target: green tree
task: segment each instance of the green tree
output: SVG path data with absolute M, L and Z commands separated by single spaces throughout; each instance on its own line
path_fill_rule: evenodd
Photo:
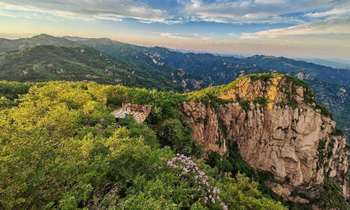
M 203 152 L 203 147 L 199 145 L 193 137 L 193 127 L 191 123 L 187 120 L 172 119 L 168 119 L 163 122 L 161 127 L 158 133 L 158 137 L 161 144 L 170 146 L 174 151 L 175 153 L 179 153 L 187 155 L 191 155 L 200 156 Z

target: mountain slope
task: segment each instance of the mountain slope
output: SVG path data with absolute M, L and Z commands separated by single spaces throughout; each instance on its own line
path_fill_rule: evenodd
M 69 40 L 62 38 L 58 37 L 54 37 L 46 34 L 42 34 L 29 38 L 23 38 L 15 40 L 1 39 L 0 40 L 0 53 L 3 52 L 17 50 L 25 49 L 34 46 L 41 45 L 45 45 L 66 46 L 78 46 L 79 44 Z
M 302 72 L 310 75 L 310 76 L 322 81 L 335 84 L 339 84 L 343 85 L 350 86 L 350 71 L 343 69 L 336 69 L 303 61 L 298 61 L 290 59 L 283 57 L 265 56 L 261 55 L 253 56 L 242 60 L 242 61 L 254 64 L 263 68 L 268 69 L 276 70 L 279 72 L 287 73 L 292 72 L 298 72 L 296 73 Z
M 61 80 L 78 81 L 93 81 L 104 84 L 121 84 L 129 86 L 152 88 L 157 88 L 161 90 L 172 90 L 181 92 L 183 89 L 181 82 L 181 78 L 150 68 L 141 68 L 131 63 L 102 53 L 92 48 L 86 46 L 72 47 L 42 46 L 35 46 L 24 50 L 5 53 L 0 54 L 0 77 L 2 80 L 15 81 L 27 81 L 31 82 L 38 81 Z
M 350 70 L 350 62 L 345 60 L 339 59 L 335 59 L 331 61 L 330 60 L 320 59 L 314 58 L 316 59 L 307 59 L 297 58 L 294 60 L 299 60 L 303 61 L 320 65 L 336 68 L 341 69 L 346 69 Z
M 183 71 L 192 75 L 197 75 L 203 77 L 205 82 L 209 84 L 216 85 L 225 84 L 239 77 L 244 72 L 243 74 L 264 72 L 263 70 L 251 64 L 243 64 L 231 63 L 227 64 L 227 61 L 232 62 L 240 60 L 233 57 L 218 57 L 208 53 L 204 54 L 184 53 L 173 51 L 166 48 L 156 47 L 151 48 L 121 43 L 103 39 L 95 40 L 97 39 L 91 39 L 78 42 L 81 44 L 87 45 L 114 56 L 120 58 L 139 63 L 146 63 L 162 71 L 165 71 L 170 68 L 182 69 Z
M 126 60 L 130 62 L 135 63 L 144 68 L 153 68 L 163 72 L 170 73 L 175 71 L 182 79 L 182 84 L 186 92 L 193 90 L 197 90 L 201 88 L 207 87 L 213 81 L 207 78 L 206 74 L 199 74 L 194 71 L 184 71 L 181 67 L 163 62 L 159 61 L 155 55 L 149 53 L 148 50 L 152 48 L 150 48 L 134 45 L 119 42 L 104 38 L 99 39 L 86 39 L 76 41 L 80 44 L 89 46 L 100 51 L 121 59 Z

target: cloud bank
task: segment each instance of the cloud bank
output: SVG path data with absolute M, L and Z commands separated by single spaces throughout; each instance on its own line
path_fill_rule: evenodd
M 235 1 L 227 0 L 165 0 L 161 1 L 143 0 L 44 0 L 2 0 L 0 3 L 0 15 L 5 16 L 17 16 L 19 11 L 46 13 L 61 17 L 91 20 L 102 20 L 121 21 L 126 18 L 130 18 L 138 20 L 145 23 L 160 22 L 171 24 L 197 21 L 227 23 L 291 23 L 300 24 L 308 21 L 308 19 L 319 19 L 325 17 L 329 17 L 350 16 L 350 2 L 343 0 L 318 0 L 316 4 L 315 1 L 295 0 L 239 0 Z
M 105 1 L 97 0 L 44 0 L 46 1 L 38 0 L 3 0 L 0 3 L 0 7 L 3 12 L 5 11 L 9 14 L 18 13 L 18 11 L 29 12 L 37 12 L 48 13 L 56 16 L 75 19 L 96 20 L 96 19 L 105 20 L 120 21 L 124 18 L 133 18 L 141 21 L 164 22 L 170 18 L 165 10 L 153 8 L 143 3 L 125 0 L 109 0 Z
M 242 34 L 241 38 L 244 39 L 284 39 L 288 37 L 313 36 L 326 36 L 331 39 L 332 37 L 337 38 L 338 35 L 346 35 L 350 38 L 350 16 L 345 18 L 333 18 L 322 21 L 311 23 L 290 27 L 285 28 L 262 31 L 254 33 L 246 33 Z

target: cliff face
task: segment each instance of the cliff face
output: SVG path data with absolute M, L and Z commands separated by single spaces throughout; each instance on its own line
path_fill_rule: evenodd
M 227 150 L 225 140 L 230 144 L 237 143 L 243 160 L 257 170 L 268 171 L 273 173 L 275 180 L 267 183 L 275 193 L 283 197 L 287 200 L 302 202 L 308 202 L 307 200 L 297 197 L 292 197 L 291 193 L 295 190 L 308 190 L 324 181 L 325 177 L 334 178 L 342 187 L 345 196 L 346 181 L 343 177 L 348 167 L 345 137 L 335 134 L 336 124 L 324 111 L 314 103 L 313 95 L 309 88 L 295 83 L 299 81 L 291 81 L 282 76 L 263 79 L 257 79 L 246 77 L 238 81 L 218 96 L 219 98 L 228 101 L 215 109 L 209 104 L 190 102 L 183 103 L 183 109 L 193 122 L 195 132 L 194 136 L 197 140 L 205 145 L 207 150 L 212 150 L 224 154 Z

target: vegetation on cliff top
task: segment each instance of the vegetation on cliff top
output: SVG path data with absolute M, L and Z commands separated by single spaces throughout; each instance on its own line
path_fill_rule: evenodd
M 235 88 L 241 82 L 245 80 L 249 79 L 253 82 L 259 80 L 265 83 L 267 82 L 271 82 L 271 79 L 279 77 L 285 80 L 279 84 L 279 90 L 285 94 L 287 98 L 288 102 L 279 104 L 283 106 L 288 105 L 294 108 L 298 106 L 298 102 L 294 99 L 297 94 L 296 90 L 299 86 L 303 88 L 303 97 L 305 103 L 315 109 L 319 109 L 324 116 L 327 116 L 333 119 L 332 113 L 327 110 L 324 106 L 316 102 L 315 95 L 307 83 L 301 80 L 291 76 L 277 73 L 272 74 L 266 73 L 262 74 L 252 74 L 241 77 L 232 82 L 227 85 L 222 85 L 213 87 L 209 87 L 201 90 L 188 93 L 188 98 L 191 100 L 204 102 L 206 105 L 210 102 L 214 107 L 218 107 L 218 105 L 230 102 L 230 100 L 225 100 L 218 98 L 220 94 L 223 94 L 228 91 Z M 268 103 L 268 99 L 261 97 L 256 97 L 251 100 L 243 100 L 239 98 L 236 98 L 237 102 L 239 102 L 246 111 L 250 108 L 249 103 L 258 104 L 264 106 Z

